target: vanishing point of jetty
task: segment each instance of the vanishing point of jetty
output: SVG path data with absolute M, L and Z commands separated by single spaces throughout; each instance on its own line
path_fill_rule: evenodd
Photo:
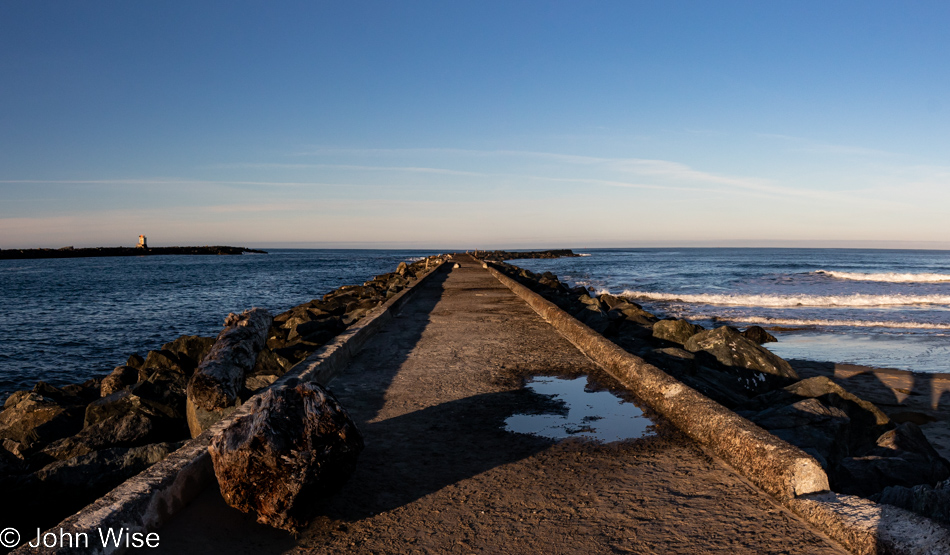
M 950 550 L 950 535 L 942 522 L 868 498 L 860 473 L 882 468 L 910 468 L 889 455 L 944 478 L 941 458 L 919 442 L 913 426 L 899 423 L 821 375 L 806 378 L 760 347 L 763 330 L 699 329 L 685 321 L 659 320 L 632 303 L 565 288 L 552 276 L 530 276 L 507 265 L 460 254 L 417 262 L 411 284 L 388 291 L 375 306 L 351 300 L 333 317 L 332 298 L 274 318 L 260 310 L 232 316 L 187 382 L 187 420 L 194 439 L 51 529 L 61 534 L 55 546 L 21 547 L 24 552 L 120 552 L 127 546 L 101 548 L 94 529 L 154 532 L 161 538 L 147 553 L 618 553 L 938 553 Z M 564 413 L 564 406 L 523 386 L 538 377 L 587 378 L 588 389 L 610 390 L 641 407 L 652 423 L 648 433 L 622 441 L 558 440 L 506 430 L 511 415 Z M 262 381 L 256 352 L 290 353 L 291 336 L 325 331 L 319 322 L 345 314 L 347 326 L 275 378 Z M 795 419 L 766 411 L 790 407 L 822 439 L 848 425 L 847 443 L 874 455 L 816 449 L 768 423 Z M 413 272 L 403 265 L 396 274 L 377 277 L 378 291 Z M 88 533 L 89 550 L 61 545 Z M 662 343 L 639 356 L 648 336 Z M 367 294 L 368 284 L 336 294 Z M 256 375 L 257 389 L 248 397 L 248 375 Z

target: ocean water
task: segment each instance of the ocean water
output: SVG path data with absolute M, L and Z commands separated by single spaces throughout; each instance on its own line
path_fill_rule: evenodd
M 780 342 L 765 345 L 781 357 L 857 364 L 929 372 L 950 372 L 950 251 L 927 250 L 698 248 L 694 249 L 597 249 L 578 251 L 590 255 L 576 258 L 512 260 L 514 264 L 537 272 L 551 271 L 569 282 L 592 287 L 597 291 L 627 296 L 659 316 L 685 318 L 707 327 L 728 324 L 740 327 L 756 324 L 771 329 Z
M 434 254 L 430 251 L 362 250 L 295 250 L 275 249 L 266 254 L 248 254 L 237 256 L 169 256 L 20 260 L 0 260 L 0 400 L 14 390 L 31 388 L 39 379 L 56 385 L 80 382 L 122 365 L 131 353 L 143 354 L 183 335 L 217 336 L 228 313 L 259 306 L 277 313 L 320 296 L 344 284 L 360 284 L 378 274 L 394 271 L 399 262 Z

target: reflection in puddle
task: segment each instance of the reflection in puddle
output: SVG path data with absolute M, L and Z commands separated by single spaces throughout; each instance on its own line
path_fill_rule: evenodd
M 540 395 L 551 396 L 565 405 L 567 414 L 517 414 L 506 419 L 505 429 L 511 432 L 531 434 L 556 439 L 572 437 L 581 437 L 608 442 L 645 437 L 654 433 L 649 427 L 653 424 L 634 404 L 625 401 L 607 391 L 585 391 L 587 378 L 565 379 L 549 377 L 538 377 L 525 384 L 527 388 Z

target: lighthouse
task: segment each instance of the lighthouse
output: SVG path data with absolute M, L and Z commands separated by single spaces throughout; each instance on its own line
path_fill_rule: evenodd
M 135 248 L 137 248 L 148 249 L 145 235 L 139 235 L 138 239 L 138 243 Z

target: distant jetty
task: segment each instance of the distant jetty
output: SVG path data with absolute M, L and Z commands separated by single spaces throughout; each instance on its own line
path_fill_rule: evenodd
M 65 247 L 57 249 L 44 248 L 38 249 L 6 249 L 0 250 L 0 260 L 9 259 L 71 258 L 96 257 L 172 255 L 238 255 L 246 253 L 268 254 L 264 251 L 242 247 L 220 246 L 173 246 L 171 247 L 108 247 L 82 248 Z

